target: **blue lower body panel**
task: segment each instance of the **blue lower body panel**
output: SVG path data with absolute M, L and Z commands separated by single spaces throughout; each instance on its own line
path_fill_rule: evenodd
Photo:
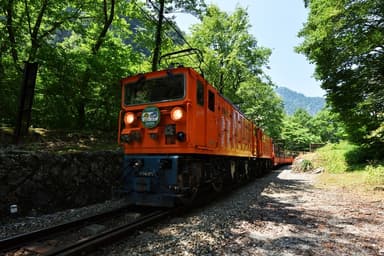
M 146 206 L 161 207 L 174 207 L 176 204 L 176 200 L 175 196 L 171 194 L 167 195 L 163 194 L 151 194 L 139 192 L 129 192 L 127 198 L 128 196 L 127 201 L 133 204 L 138 205 Z
M 123 172 L 123 191 L 126 195 L 128 201 L 137 205 L 141 205 L 167 207 L 171 207 L 175 206 L 177 198 L 181 195 L 177 192 L 178 182 L 178 172 L 179 156 L 175 155 L 127 155 L 124 157 Z

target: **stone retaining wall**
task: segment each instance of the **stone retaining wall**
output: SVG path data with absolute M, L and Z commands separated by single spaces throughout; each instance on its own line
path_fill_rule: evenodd
M 74 208 L 111 199 L 113 191 L 120 186 L 122 161 L 123 155 L 121 151 L 82 152 L 62 154 L 46 153 L 42 152 L 36 153 L 18 151 L 0 152 L 0 216 L 8 215 L 10 210 L 10 205 L 17 205 L 19 214 L 26 215 L 32 212 L 43 213 L 53 212 L 58 210 Z

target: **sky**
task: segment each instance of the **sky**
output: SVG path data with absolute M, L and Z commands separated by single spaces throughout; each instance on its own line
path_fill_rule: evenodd
M 271 77 L 273 82 L 278 86 L 286 87 L 292 90 L 310 97 L 322 97 L 325 93 L 320 87 L 320 82 L 313 77 L 314 69 L 314 65 L 310 64 L 304 55 L 295 52 L 294 47 L 299 45 L 303 39 L 296 36 L 306 21 L 308 10 L 304 8 L 304 0 L 244 0 L 240 1 L 226 0 L 206 0 L 206 4 L 215 4 L 224 12 L 231 13 L 235 10 L 236 6 L 246 8 L 249 15 L 251 27 L 250 32 L 256 39 L 259 45 L 265 47 L 270 48 L 272 51 L 270 58 L 269 70 L 265 68 L 265 72 Z M 189 14 L 177 15 L 176 21 L 179 27 L 188 33 L 189 26 L 199 21 Z

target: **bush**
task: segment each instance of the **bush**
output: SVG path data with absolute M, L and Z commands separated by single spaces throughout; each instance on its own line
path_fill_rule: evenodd
M 367 181 L 368 183 L 376 185 L 377 184 L 384 184 L 384 165 L 382 164 L 377 164 L 373 163 L 375 164 L 370 164 L 365 167 L 365 171 L 369 172 L 368 173 Z
M 312 171 L 314 169 L 313 165 L 311 161 L 306 159 L 298 159 L 293 163 L 292 170 L 295 172 L 305 172 Z
M 346 141 L 342 141 L 342 142 L 334 144 L 328 144 L 324 147 L 317 150 L 317 152 L 320 156 L 321 161 L 323 166 L 328 173 L 342 173 L 354 170 L 354 168 L 352 165 L 353 160 L 351 159 L 356 159 L 358 162 L 357 158 L 361 159 L 361 155 L 360 157 L 358 147 Z

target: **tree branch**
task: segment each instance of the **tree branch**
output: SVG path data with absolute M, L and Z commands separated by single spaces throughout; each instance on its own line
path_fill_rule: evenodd
M 111 24 L 113 20 L 115 7 L 115 0 L 111 0 L 111 2 L 110 13 L 108 17 L 107 8 L 107 2 L 108 1 L 104 0 L 104 12 L 105 22 L 102 30 L 99 35 L 93 48 L 92 49 L 92 53 L 95 54 L 98 52 L 101 46 Z
M 28 26 L 28 30 L 30 35 L 32 34 L 31 19 L 29 14 L 30 14 L 28 5 L 28 1 L 26 0 L 24 1 L 26 14 L 27 18 Z
M 57 21 L 53 23 L 51 28 L 41 33 L 41 36 L 39 37 L 39 41 L 40 40 L 46 37 L 51 34 L 57 29 L 65 22 L 74 18 L 78 18 L 80 13 L 81 13 L 81 7 L 79 7 L 73 14 L 65 17 L 64 18 L 63 16 L 61 21 Z
M 10 42 L 11 52 L 13 61 L 16 65 L 18 62 L 18 55 L 15 45 L 16 47 L 16 43 L 15 32 L 13 26 L 13 0 L 9 0 L 7 4 L 6 10 L 7 18 L 6 25 L 8 33 L 8 38 Z
M 32 31 L 31 38 L 32 45 L 31 46 L 29 58 L 29 61 L 35 59 L 38 47 L 38 33 L 40 29 L 43 17 L 48 5 L 48 0 L 44 0 L 41 8 Z

